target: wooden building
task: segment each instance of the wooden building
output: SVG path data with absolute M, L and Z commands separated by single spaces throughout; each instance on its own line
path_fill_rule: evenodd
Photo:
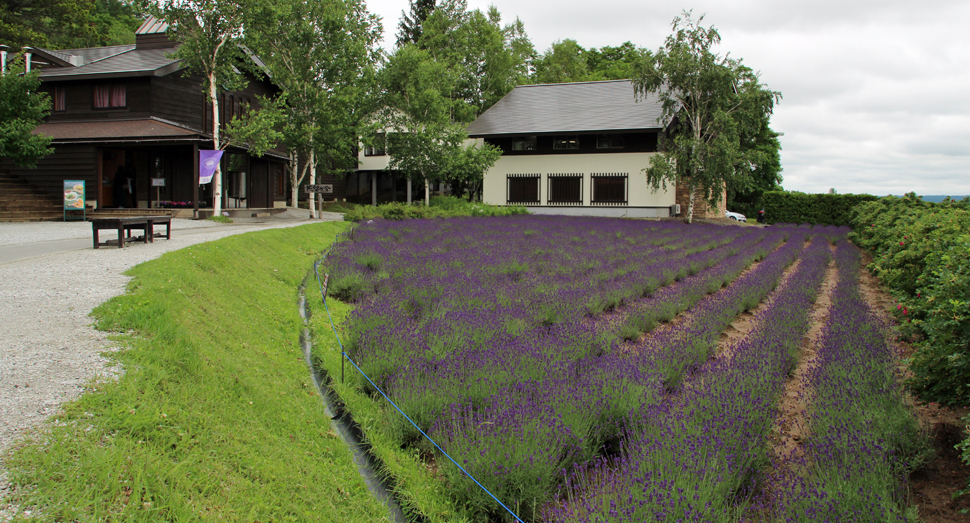
M 86 180 L 88 207 L 103 208 L 150 208 L 161 202 L 194 203 L 198 149 L 212 149 L 212 110 L 202 86 L 202 76 L 185 76 L 179 62 L 169 57 L 179 45 L 166 36 L 167 25 L 151 18 L 137 30 L 135 45 L 60 50 L 26 49 L 29 68 L 40 70 L 41 90 L 51 95 L 52 113 L 34 132 L 51 136 L 54 153 L 40 160 L 35 169 L 24 169 L 8 163 L 0 167 L 46 192 L 61 194 L 64 180 Z M 286 173 L 287 155 L 283 149 L 270 150 L 258 159 L 244 149 L 229 147 L 223 157 L 223 207 L 271 208 L 285 206 L 289 193 Z M 219 119 L 225 124 L 248 104 L 257 109 L 256 95 L 271 96 L 279 91 L 269 80 L 248 75 L 248 86 L 242 91 L 221 94 Z M 199 207 L 212 207 L 212 184 L 200 186 Z M 152 187 L 153 180 L 165 186 Z

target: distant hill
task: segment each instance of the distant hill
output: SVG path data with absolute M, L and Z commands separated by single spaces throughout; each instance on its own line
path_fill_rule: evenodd
M 944 200 L 948 195 L 922 195 L 921 199 L 928 202 L 938 203 Z M 950 195 L 950 199 L 959 200 L 964 198 L 968 195 Z
M 920 195 L 921 199 L 927 202 L 937 203 L 942 202 L 945 198 L 949 197 L 954 200 L 960 200 L 967 197 L 967 195 Z M 903 197 L 903 195 L 891 195 L 898 197 Z

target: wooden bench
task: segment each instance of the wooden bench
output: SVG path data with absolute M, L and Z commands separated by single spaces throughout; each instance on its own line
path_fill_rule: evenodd
M 138 242 L 146 243 L 153 242 L 154 238 L 160 238 L 171 239 L 171 216 L 142 216 L 135 217 L 91 218 L 93 233 L 93 246 L 96 250 L 101 246 L 107 246 L 115 244 L 113 240 L 100 241 L 99 230 L 117 230 L 118 234 L 117 246 L 122 249 L 127 243 Z M 165 233 L 155 232 L 154 227 L 165 223 Z M 141 236 L 132 236 L 133 230 L 143 231 Z

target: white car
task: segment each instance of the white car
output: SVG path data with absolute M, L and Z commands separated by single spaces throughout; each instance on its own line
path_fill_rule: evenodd
M 746 216 L 740 213 L 732 212 L 730 211 L 726 211 L 726 217 L 738 221 L 742 222 L 746 222 Z

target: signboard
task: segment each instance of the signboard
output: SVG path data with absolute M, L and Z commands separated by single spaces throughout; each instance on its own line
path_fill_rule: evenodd
M 166 185 L 165 178 L 151 178 L 151 186 L 154 187 L 165 187 Z
M 323 184 L 313 185 L 307 184 L 309 185 L 305 185 L 305 193 L 314 193 L 333 194 L 333 184 Z
M 64 180 L 64 210 L 85 210 L 85 180 Z

